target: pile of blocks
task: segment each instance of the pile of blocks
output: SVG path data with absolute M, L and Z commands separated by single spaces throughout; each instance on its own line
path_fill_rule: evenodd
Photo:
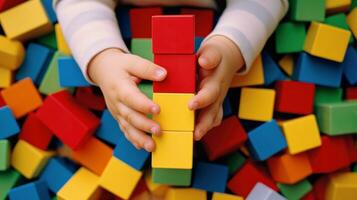
M 152 136 L 157 146 L 156 151 L 151 154 L 142 149 L 138 150 L 127 140 L 107 108 L 101 91 L 86 81 L 72 56 L 52 8 L 52 0 L 0 0 L 0 199 L 44 199 L 150 199 L 154 197 L 169 200 L 276 200 L 291 199 L 314 200 L 357 200 L 357 118 L 357 0 L 289 0 L 290 6 L 288 13 L 246 75 L 235 75 L 224 103 L 224 118 L 221 124 L 213 129 L 198 142 L 193 141 L 195 113 L 187 108 L 188 101 L 196 92 L 197 71 L 196 52 L 204 38 L 210 33 L 220 13 L 209 9 L 177 7 L 144 7 L 120 6 L 116 12 L 121 29 L 121 33 L 132 53 L 144 57 L 167 69 L 168 75 L 164 81 L 151 83 L 147 81 L 140 82 L 139 87 L 144 94 L 160 105 L 162 113 L 150 117 L 161 124 L 164 133 L 160 136 Z

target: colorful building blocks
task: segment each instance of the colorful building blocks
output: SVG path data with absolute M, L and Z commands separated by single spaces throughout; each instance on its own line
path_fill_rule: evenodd
M 164 199 L 165 200 L 179 200 L 183 199 L 188 200 L 205 200 L 207 199 L 207 195 L 206 191 L 189 188 L 170 188 L 167 193 Z
M 20 173 L 19 173 L 14 169 L 9 169 L 6 171 L 0 171 L 0 199 L 6 199 L 10 190 L 22 181 L 22 177 Z
M 312 1 L 308 0 L 289 0 L 289 3 L 290 7 L 288 15 L 290 19 L 297 21 L 323 21 L 325 18 L 325 0 L 316 0 Z
M 76 62 L 73 57 L 62 57 L 57 60 L 58 64 L 59 79 L 61 87 L 85 87 L 90 86 L 90 84 L 84 77 L 80 69 L 80 68 Z
M 326 200 L 351 199 L 356 199 L 357 197 L 357 184 L 356 186 L 357 180 L 357 175 L 356 173 L 348 172 L 341 172 L 343 173 L 338 173 L 330 176 L 329 182 L 328 182 L 326 190 Z
M 191 184 L 192 173 L 192 169 L 179 169 L 159 168 L 153 168 L 152 171 L 152 181 L 157 184 L 162 184 L 172 186 L 190 186 Z
M 280 184 L 279 182 L 278 186 L 282 194 L 288 199 L 300 199 L 304 197 L 307 194 L 312 191 L 312 187 L 311 183 L 307 180 L 303 180 L 293 185 L 285 184 Z
M 350 0 L 326 0 L 326 9 L 328 13 L 344 12 L 349 10 L 352 1 Z
M 243 198 L 242 197 L 230 194 L 223 193 L 219 193 L 215 192 L 214 194 L 213 192 L 212 199 L 213 200 L 243 200 Z
M 234 153 L 230 155 L 230 156 L 226 158 L 224 163 L 226 164 L 229 170 L 229 174 L 231 175 L 235 173 L 241 167 L 242 167 L 246 160 L 246 159 L 242 154 L 242 153 L 238 151 Z
M 231 83 L 231 88 L 247 86 L 263 85 L 265 81 L 264 77 L 263 64 L 262 57 L 260 54 L 256 59 L 252 65 L 250 69 L 247 73 L 243 75 L 238 73 L 236 74 L 235 75 Z
M 161 15 L 162 13 L 162 9 L 158 7 L 149 7 L 147 8 L 134 8 L 129 10 L 129 14 L 131 33 L 132 38 L 151 38 L 152 36 L 152 26 L 151 19 L 152 21 L 152 16 L 157 15 Z
M 264 72 L 265 85 L 268 86 L 274 82 L 280 80 L 285 80 L 286 78 L 282 71 L 280 69 L 278 65 L 266 51 L 261 52 L 263 64 Z
M 26 0 L 0 0 L 0 12 L 1 12 L 17 5 L 25 1 Z
M 0 126 L 0 139 L 5 139 L 13 136 L 20 132 L 20 128 L 12 112 L 8 106 L 5 106 L 0 108 L 0 120 L 2 124 L 2 126 Z
M 124 135 L 119 127 L 118 122 L 113 118 L 111 114 L 108 110 L 104 110 L 101 117 L 101 122 L 99 127 L 96 132 L 96 136 L 100 139 L 110 144 L 114 145 L 121 139 L 121 135 Z
M 329 103 L 338 102 L 342 101 L 343 95 L 343 90 L 339 88 L 320 87 L 316 87 L 315 94 L 314 104 L 316 105 L 324 103 Z
M 153 61 L 153 56 L 154 58 L 152 51 L 152 40 L 147 38 L 135 38 L 131 40 L 131 51 L 132 53 L 148 60 Z
M 357 38 L 357 8 L 354 8 L 349 14 L 347 17 L 347 22 L 356 40 Z
M 30 199 L 37 200 L 50 200 L 50 194 L 47 187 L 45 183 L 41 181 L 34 181 L 36 182 L 31 182 L 27 184 L 22 185 L 14 188 L 10 190 L 9 194 L 9 198 L 12 200 Z
M 0 140 L 0 171 L 5 171 L 9 168 L 10 164 L 10 142 L 7 140 Z
M 306 31 L 305 24 L 300 22 L 284 22 L 286 23 L 281 23 L 278 27 L 275 33 L 275 42 L 276 52 L 280 54 L 283 53 L 294 53 L 303 51 L 304 44 L 306 35 Z
M 206 191 L 213 192 L 221 192 L 223 193 L 225 191 L 226 185 L 228 178 L 228 169 L 226 166 L 222 165 L 203 162 L 198 162 L 196 163 L 195 163 L 193 180 L 192 185 L 193 188 L 201 189 Z
M 0 67 L 8 69 L 12 71 L 18 69 L 22 63 L 25 55 L 25 50 L 21 42 L 12 40 L 9 39 L 4 36 L 0 35 Z
M 55 28 L 56 39 L 57 43 L 58 51 L 66 55 L 71 55 L 71 50 L 70 50 L 68 45 L 62 32 L 61 27 L 59 24 L 57 24 L 53 27 Z
M 105 110 L 106 107 L 105 100 L 102 94 L 98 88 L 92 87 L 79 87 L 81 88 L 77 88 L 75 92 L 75 100 L 82 105 L 88 108 L 89 109 L 97 111 L 101 111 Z
M 194 15 L 195 17 L 195 36 L 198 37 L 206 37 L 212 31 L 213 27 L 213 20 L 214 14 L 213 10 L 209 9 L 198 9 L 186 8 L 182 8 L 180 13 L 185 15 L 189 14 L 190 15 Z
M 257 183 L 249 194 L 246 198 L 246 200 L 258 200 L 256 199 L 263 200 L 286 200 L 286 198 L 285 198 L 278 193 L 267 186 L 261 183 Z

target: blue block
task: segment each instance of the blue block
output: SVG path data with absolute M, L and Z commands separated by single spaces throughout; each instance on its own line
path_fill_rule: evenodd
M 59 73 L 60 85 L 63 87 L 86 87 L 91 85 L 86 81 L 84 77 L 80 68 L 76 62 L 73 58 L 74 57 L 62 57 L 58 59 L 58 69 Z
M 248 137 L 247 146 L 250 152 L 254 159 L 261 161 L 263 161 L 269 158 L 273 155 L 286 148 L 287 144 L 284 136 L 280 128 L 274 119 L 271 121 L 265 123 L 249 132 Z
M 27 48 L 25 58 L 16 75 L 15 79 L 18 81 L 25 78 L 30 77 L 33 81 L 35 83 L 38 85 L 41 81 L 42 77 L 41 74 L 43 74 L 46 70 L 48 66 L 52 56 L 52 51 L 48 48 L 44 46 L 34 43 L 30 43 Z
M 200 47 L 202 42 L 203 42 L 204 38 L 202 37 L 195 37 L 195 52 L 197 52 L 198 51 Z
M 101 119 L 101 124 L 97 130 L 96 135 L 98 138 L 110 144 L 115 145 L 116 145 L 119 140 L 121 135 L 123 135 L 123 133 L 120 128 L 117 121 L 113 118 L 111 114 L 108 110 L 104 110 Z
M 0 108 L 0 124 L 1 122 L 0 129 L 0 139 L 6 139 L 19 133 L 20 129 L 16 120 L 12 112 L 8 106 L 5 106 Z
M 57 17 L 55 12 L 53 8 L 53 0 L 42 0 L 42 3 L 46 11 L 48 17 L 52 23 L 56 23 L 57 21 Z
M 279 67 L 276 63 L 266 51 L 263 51 L 262 54 L 263 67 L 264 71 L 264 76 L 265 84 L 266 86 L 270 85 L 276 81 L 281 80 L 285 80 L 286 78 L 282 71 L 281 71 Z
M 51 200 L 50 194 L 48 188 L 47 188 L 45 183 L 41 181 L 34 181 L 36 182 L 27 183 L 27 184 L 16 187 L 10 190 L 9 195 L 9 199 L 12 200 L 22 200 L 26 199 L 31 200 Z
M 357 50 L 351 45 L 350 45 L 347 50 L 346 55 L 345 53 L 345 58 L 342 64 L 344 72 L 344 77 L 345 75 L 346 79 L 350 85 L 354 85 L 357 84 Z
M 227 96 L 224 100 L 223 105 L 223 117 L 227 117 L 233 115 L 232 106 L 231 107 L 230 101 L 228 97 Z
M 126 6 L 118 6 L 118 8 L 116 10 L 116 16 L 118 20 L 119 25 L 122 37 L 125 39 L 130 39 L 132 35 L 131 30 L 130 18 L 129 11 L 130 7 Z
M 341 63 L 334 62 L 309 55 L 304 52 L 300 54 L 295 67 L 293 75 L 293 79 L 298 81 L 312 83 L 322 86 L 333 87 L 339 87 L 341 83 L 343 68 Z
M 48 163 L 42 173 L 40 177 L 40 180 L 46 183 L 48 187 L 53 193 L 57 193 L 62 187 L 72 176 L 75 170 L 71 167 L 66 164 L 62 159 L 58 158 L 52 158 Z
M 125 138 L 124 134 L 120 134 L 119 136 L 120 136 L 116 146 L 113 153 L 115 157 L 119 159 L 134 168 L 138 170 L 142 170 L 144 166 L 150 155 L 151 154 L 143 149 L 139 150 L 134 147 L 132 143 Z
M 229 171 L 227 166 L 216 164 L 204 162 L 197 162 L 195 166 L 194 167 L 194 172 L 192 187 L 195 188 L 205 190 L 211 192 L 219 192 L 224 193 L 225 191 Z

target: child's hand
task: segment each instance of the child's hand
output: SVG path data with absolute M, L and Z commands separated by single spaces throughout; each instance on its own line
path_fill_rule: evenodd
M 194 136 L 195 140 L 199 140 L 212 128 L 219 125 L 223 116 L 223 110 L 222 105 L 234 75 L 244 64 L 244 60 L 238 47 L 229 39 L 223 36 L 214 36 L 207 40 L 201 47 L 198 53 L 198 63 L 200 67 L 200 80 L 199 91 L 196 96 L 191 99 L 188 106 L 193 110 L 201 109 L 199 112 L 196 124 Z
M 137 149 L 144 148 L 148 151 L 154 151 L 155 145 L 151 137 L 144 133 L 161 134 L 160 126 L 152 120 L 146 117 L 147 114 L 158 114 L 160 111 L 160 107 L 148 98 L 138 89 L 137 85 L 141 79 L 145 79 L 155 81 L 160 81 L 164 79 L 167 73 L 166 70 L 141 57 L 124 53 L 118 49 L 107 49 L 100 53 L 93 59 L 89 65 L 88 72 L 90 77 L 101 89 L 104 95 L 108 109 L 109 109 L 113 116 L 118 122 L 127 139 L 131 141 Z

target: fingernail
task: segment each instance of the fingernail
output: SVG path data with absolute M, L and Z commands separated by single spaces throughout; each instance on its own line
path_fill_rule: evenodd
M 155 126 L 150 129 L 152 134 L 159 134 L 159 128 Z
M 152 144 L 148 142 L 149 143 L 144 144 L 146 145 L 144 146 L 146 151 L 151 152 L 152 148 L 153 148 Z
M 160 111 L 159 107 L 155 105 L 151 107 L 151 110 L 152 114 L 158 114 Z
M 194 101 L 190 103 L 189 107 L 191 110 L 195 110 L 198 106 L 198 103 L 195 101 Z
M 157 77 L 160 78 L 164 77 L 166 73 L 165 70 L 158 68 L 160 69 L 155 70 L 157 71 L 155 72 Z
M 207 59 L 203 57 L 200 57 L 199 60 L 199 64 L 204 65 L 208 64 L 207 63 Z

